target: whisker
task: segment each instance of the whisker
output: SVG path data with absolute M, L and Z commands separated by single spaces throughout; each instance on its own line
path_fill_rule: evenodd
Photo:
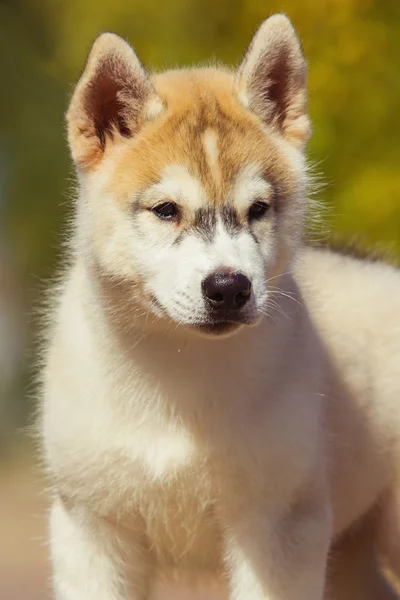
M 291 274 L 291 272 L 289 271 L 281 273 L 280 273 L 274 276 L 267 278 L 266 283 L 268 283 L 273 280 L 280 277 Z
M 291 300 L 300 306 L 303 306 L 301 302 L 294 296 L 289 293 L 285 292 L 284 292 L 281 290 L 271 290 L 270 295 L 280 296 Z

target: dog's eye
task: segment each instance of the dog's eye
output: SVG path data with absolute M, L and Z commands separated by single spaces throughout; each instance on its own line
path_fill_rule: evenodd
M 257 200 L 257 201 L 253 203 L 250 207 L 248 215 L 249 216 L 249 220 L 256 220 L 262 218 L 265 214 L 269 208 L 269 204 L 262 200 Z
M 152 209 L 153 212 L 160 218 L 164 220 L 173 220 L 177 218 L 179 214 L 179 211 L 177 205 L 171 202 L 163 202 Z

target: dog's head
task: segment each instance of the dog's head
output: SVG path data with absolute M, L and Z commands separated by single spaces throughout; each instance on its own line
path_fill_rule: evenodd
M 129 45 L 115 34 L 103 34 L 95 41 L 83 74 L 77 86 L 67 115 L 69 140 L 73 158 L 78 168 L 81 192 L 78 210 L 78 240 L 106 277 L 128 283 L 125 288 L 142 311 L 203 332 L 226 333 L 243 324 L 255 324 L 266 309 L 268 298 L 268 279 L 285 269 L 301 237 L 305 210 L 305 165 L 302 152 L 309 135 L 309 124 L 306 108 L 306 66 L 296 34 L 287 18 L 277 14 L 262 24 L 236 73 L 214 68 L 187 69 L 149 76 Z

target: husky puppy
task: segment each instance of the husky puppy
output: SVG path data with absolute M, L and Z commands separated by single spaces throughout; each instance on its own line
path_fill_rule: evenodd
M 375 547 L 382 538 L 392 567 L 399 566 L 396 485 L 400 464 L 400 275 L 395 269 L 304 247 L 302 239 L 306 208 L 307 169 L 303 151 L 311 130 L 307 113 L 306 65 L 297 36 L 286 16 L 275 15 L 262 24 L 236 73 L 222 68 L 184 69 L 149 75 L 125 40 L 106 32 L 96 40 L 68 110 L 68 138 L 80 185 L 68 263 L 53 306 L 44 359 L 40 425 L 46 464 L 54 492 L 50 529 L 55 596 L 58 600 L 147 600 L 157 573 L 180 572 L 218 575 L 227 582 L 230 600 L 321 600 L 331 584 L 339 600 L 391 597 L 377 568 Z

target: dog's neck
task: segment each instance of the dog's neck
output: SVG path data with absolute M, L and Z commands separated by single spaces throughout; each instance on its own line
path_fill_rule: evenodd
M 138 307 L 129 298 L 130 283 L 107 279 L 104 274 L 91 272 L 89 281 L 86 273 L 79 278 L 82 283 L 82 305 L 86 307 L 86 319 L 94 347 L 100 348 L 101 368 L 109 372 L 118 389 L 125 390 L 127 381 L 136 380 L 141 381 L 139 389 L 134 386 L 127 396 L 124 392 L 121 410 L 132 418 L 141 419 L 143 414 L 154 415 L 163 422 L 185 422 L 191 428 L 202 428 L 204 415 L 213 415 L 216 421 L 224 418 L 225 410 L 229 412 L 239 427 L 245 404 L 265 402 L 287 375 L 288 364 L 295 364 L 292 354 L 299 350 L 293 340 L 304 332 L 305 312 L 297 300 L 298 291 L 291 273 L 286 273 L 276 285 L 282 292 L 277 294 L 269 317 L 265 316 L 259 324 L 253 327 L 244 326 L 229 337 L 208 337 L 199 335 L 183 327 L 168 326 L 156 320 L 151 324 L 149 316 L 138 314 Z M 252 396 L 251 391 L 254 379 L 261 378 L 265 394 Z M 236 394 L 239 387 L 243 394 Z

